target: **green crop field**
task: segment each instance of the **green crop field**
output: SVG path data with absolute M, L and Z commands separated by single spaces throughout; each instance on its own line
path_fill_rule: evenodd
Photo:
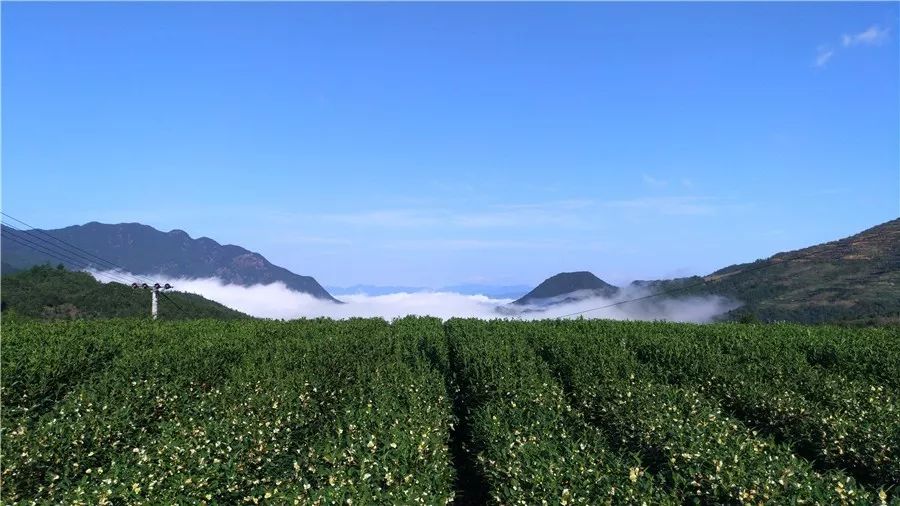
M 887 328 L 850 329 L 793 325 L 702 325 L 574 320 L 533 322 L 408 318 L 388 323 L 381 319 L 159 322 L 120 320 L 41 323 L 7 318 L 2 327 L 2 497 L 2 504 L 444 504 L 900 504 L 900 330 Z

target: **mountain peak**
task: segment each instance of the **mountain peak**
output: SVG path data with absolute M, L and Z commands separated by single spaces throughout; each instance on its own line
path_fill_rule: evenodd
M 188 233 L 179 229 L 163 232 L 147 225 L 135 223 L 104 224 L 98 222 L 42 231 L 116 265 L 134 274 L 159 275 L 171 277 L 198 278 L 216 277 L 226 283 L 242 285 L 269 284 L 278 281 L 283 282 L 289 289 L 311 295 L 317 298 L 338 302 L 313 278 L 296 274 L 282 267 L 273 265 L 261 255 L 236 245 L 222 245 L 207 237 L 192 239 Z M 12 241 L 2 241 L 3 259 L 13 268 L 21 268 L 48 262 L 55 264 L 57 259 Z M 71 266 L 77 269 L 88 267 L 103 270 L 109 265 L 93 264 Z M 14 235 L 20 232 L 8 231 Z
M 559 273 L 545 280 L 530 292 L 512 303 L 521 305 L 535 303 L 539 303 L 544 300 L 551 299 L 569 294 L 573 292 L 590 291 L 594 296 L 610 297 L 618 293 L 619 288 L 604 281 L 588 271 L 576 271 Z

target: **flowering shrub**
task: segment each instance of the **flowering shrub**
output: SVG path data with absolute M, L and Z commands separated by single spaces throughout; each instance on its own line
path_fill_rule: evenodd
M 700 334 L 688 337 L 647 331 L 628 340 L 639 358 L 657 373 L 672 382 L 696 388 L 705 395 L 714 399 L 748 425 L 768 432 L 789 443 L 798 454 L 831 468 L 845 470 L 866 483 L 885 488 L 900 482 L 900 390 L 879 382 L 880 375 L 867 376 L 847 367 L 821 366 L 812 357 L 818 356 L 805 341 L 809 334 L 797 326 L 786 326 L 775 340 L 770 334 L 748 331 L 738 325 L 708 334 L 703 327 L 694 327 Z M 841 339 L 819 342 L 834 353 Z M 883 357 L 894 355 L 885 347 Z
M 795 326 L 699 325 L 575 320 L 527 322 L 421 318 L 409 317 L 389 323 L 381 319 L 151 322 L 139 320 L 40 323 L 23 320 L 4 321 L 0 391 L 1 503 L 6 504 L 442 504 L 456 500 L 509 504 L 900 504 L 900 384 L 900 333 L 890 329 L 845 329 Z
M 451 320 L 446 325 L 453 367 L 460 378 L 460 387 L 473 422 L 473 438 L 479 464 L 489 483 L 491 498 L 501 504 L 534 504 L 543 502 L 564 504 L 633 503 L 653 503 L 674 502 L 674 498 L 666 496 L 636 458 L 630 455 L 617 455 L 606 446 L 602 432 L 586 423 L 566 400 L 562 387 L 545 364 L 529 346 L 522 327 L 499 321 Z
M 35 395 L 58 395 L 40 386 L 46 379 L 20 386 L 27 378 L 50 376 L 68 378 L 37 360 L 22 364 L 20 347 L 47 342 L 45 331 L 59 335 L 82 365 L 97 354 L 80 349 L 80 342 L 61 330 L 68 324 L 34 325 L 3 329 L 13 336 L 4 342 L 4 352 L 12 348 L 15 364 L 4 354 L 4 403 L 19 410 L 3 420 L 3 502 L 47 502 L 71 504 L 146 503 L 324 503 L 356 501 L 360 503 L 445 503 L 453 496 L 453 474 L 447 447 L 450 407 L 442 375 L 422 356 L 412 334 L 397 338 L 384 320 L 317 320 L 286 323 L 268 322 L 145 324 L 110 322 L 73 327 L 88 337 L 108 335 L 121 349 L 112 364 L 96 364 L 93 373 L 86 372 L 45 412 L 32 414 L 26 406 Z

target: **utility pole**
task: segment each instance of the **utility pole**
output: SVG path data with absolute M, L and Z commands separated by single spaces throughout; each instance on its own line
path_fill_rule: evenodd
M 138 289 L 136 288 L 149 289 L 151 292 L 151 316 L 153 320 L 156 320 L 158 316 L 158 295 L 161 290 L 167 290 L 173 288 L 173 286 L 167 283 L 164 285 L 160 285 L 159 283 L 155 283 L 152 287 L 145 283 L 138 285 L 137 283 L 133 283 L 131 288 Z

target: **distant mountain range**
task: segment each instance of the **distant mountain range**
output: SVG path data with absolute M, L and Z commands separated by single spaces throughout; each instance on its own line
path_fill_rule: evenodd
M 648 294 L 660 294 L 660 299 L 696 296 L 720 296 L 740 304 L 739 308 L 722 315 L 722 319 L 784 320 L 802 322 L 882 322 L 900 323 L 900 219 L 895 219 L 847 238 L 793 251 L 780 253 L 751 263 L 732 265 L 707 275 L 665 280 L 640 280 L 620 288 L 606 282 L 587 271 L 562 273 L 552 276 L 530 291 L 523 285 L 500 286 L 469 284 L 432 289 L 417 287 L 360 285 L 333 289 L 335 293 L 378 295 L 401 292 L 443 291 L 472 295 L 480 294 L 497 299 L 516 299 L 512 304 L 497 309 L 499 316 L 597 297 L 615 301 Z M 130 273 L 175 278 L 218 278 L 225 282 L 246 286 L 281 281 L 289 288 L 321 299 L 339 302 L 312 277 L 298 275 L 270 263 L 261 255 L 233 245 L 222 245 L 206 237 L 194 239 L 181 230 L 165 232 L 138 223 L 108 224 L 93 223 L 42 232 L 120 266 Z M 7 292 L 27 296 L 28 290 L 16 292 L 5 275 L 37 265 L 61 263 L 58 258 L 20 243 L 35 242 L 40 233 L 30 230 L 31 235 L 4 226 L 2 246 L 3 296 L 8 303 Z M 107 271 L 111 267 L 99 261 L 91 262 L 89 258 L 68 266 L 77 270 L 87 267 Z M 54 300 L 61 298 L 49 292 L 34 289 Z M 91 293 L 92 287 L 81 287 L 79 293 Z M 59 304 L 43 304 L 53 308 Z
M 355 285 L 347 287 L 338 287 L 330 286 L 326 287 L 331 294 L 339 296 L 364 294 L 370 296 L 377 296 L 398 293 L 446 292 L 468 295 L 483 295 L 495 299 L 516 299 L 529 291 L 531 287 L 527 285 L 499 285 L 477 284 L 461 284 L 437 288 L 402 286 L 362 285 Z
M 636 289 L 646 290 L 645 294 L 664 293 L 666 297 L 678 297 L 718 295 L 740 302 L 741 307 L 723 315 L 724 319 L 748 318 L 769 321 L 783 320 L 810 323 L 843 321 L 847 322 L 900 323 L 900 219 L 895 219 L 846 238 L 794 251 L 778 253 L 768 258 L 749 263 L 732 265 L 702 277 L 698 276 L 668 280 L 635 281 L 623 289 L 632 292 Z M 524 297 L 516 301 L 516 305 L 535 304 L 551 305 L 592 297 L 613 298 L 623 290 L 604 282 L 589 272 L 560 273 L 546 280 Z
M 222 245 L 208 237 L 192 238 L 182 230 L 163 232 L 149 226 L 137 223 L 104 224 L 93 222 L 87 224 L 42 231 L 116 265 L 133 274 L 156 275 L 171 277 L 200 278 L 216 277 L 224 282 L 244 286 L 282 282 L 291 290 L 309 294 L 317 298 L 338 302 L 312 277 L 299 275 L 271 263 L 262 255 L 234 245 Z M 43 237 L 37 230 L 26 233 L 3 226 L 3 235 L 21 240 L 3 240 L 1 253 L 4 269 L 17 270 L 46 263 L 57 264 L 60 259 L 29 247 L 27 243 L 45 245 L 45 250 L 60 252 L 49 248 L 37 238 Z M 111 266 L 83 254 L 73 255 L 78 261 L 68 267 L 79 269 L 88 267 L 100 270 L 109 270 Z

